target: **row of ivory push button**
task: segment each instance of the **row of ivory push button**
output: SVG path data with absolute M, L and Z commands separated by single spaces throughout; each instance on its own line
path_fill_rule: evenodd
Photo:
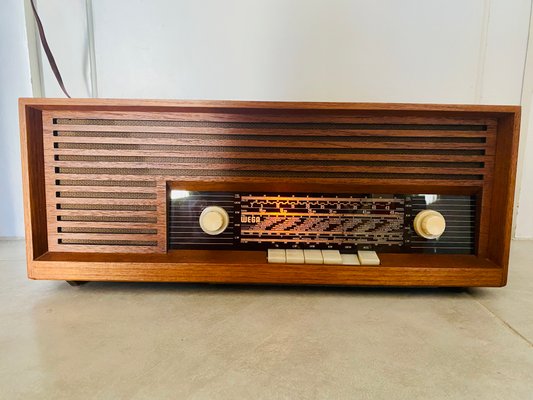
M 360 251 L 356 254 L 342 254 L 337 250 L 319 250 L 283 249 L 268 249 L 268 263 L 316 264 L 361 265 L 380 265 L 380 260 L 375 251 Z

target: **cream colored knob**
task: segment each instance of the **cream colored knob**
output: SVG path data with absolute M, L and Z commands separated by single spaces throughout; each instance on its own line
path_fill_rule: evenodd
M 199 219 L 199 223 L 201 228 L 206 234 L 213 235 L 217 235 L 222 233 L 227 227 L 229 223 L 229 218 L 228 214 L 222 207 L 216 206 L 209 206 L 204 209 L 201 214 Z
M 440 213 L 436 211 L 432 210 L 423 210 L 417 214 L 414 220 L 414 230 L 418 235 L 427 239 L 436 239 L 440 237 L 444 232 L 446 227 L 446 222 L 444 216 Z

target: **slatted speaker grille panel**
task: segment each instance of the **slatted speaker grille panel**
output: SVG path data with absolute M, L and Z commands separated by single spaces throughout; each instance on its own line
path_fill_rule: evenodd
M 329 114 L 323 111 L 310 112 L 250 110 L 203 112 L 187 110 L 182 112 L 44 111 L 43 118 L 49 247 L 51 251 L 144 252 L 166 252 L 166 183 L 188 181 L 231 181 L 237 179 L 259 180 L 266 178 L 353 184 L 409 184 L 456 185 L 485 187 L 491 181 L 496 129 L 495 120 L 439 118 L 357 116 Z

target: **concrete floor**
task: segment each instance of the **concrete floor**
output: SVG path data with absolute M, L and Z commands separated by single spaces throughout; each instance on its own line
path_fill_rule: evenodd
M 161 284 L 93 283 L 73 288 L 63 282 L 26 280 L 23 241 L 0 241 L 0 399 L 374 399 L 533 399 L 533 242 L 513 242 L 509 286 L 498 289 L 472 289 L 467 291 L 261 287 Z

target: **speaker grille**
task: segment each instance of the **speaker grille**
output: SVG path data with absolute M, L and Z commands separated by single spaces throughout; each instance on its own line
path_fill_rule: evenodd
M 354 184 L 418 184 L 479 186 L 491 179 L 495 140 L 495 120 L 461 119 L 438 117 L 367 117 L 331 114 L 326 110 L 317 110 L 315 114 L 282 111 L 236 110 L 229 112 L 177 112 L 43 111 L 49 249 L 53 251 L 116 252 L 166 252 L 166 181 L 217 181 L 262 178 Z

